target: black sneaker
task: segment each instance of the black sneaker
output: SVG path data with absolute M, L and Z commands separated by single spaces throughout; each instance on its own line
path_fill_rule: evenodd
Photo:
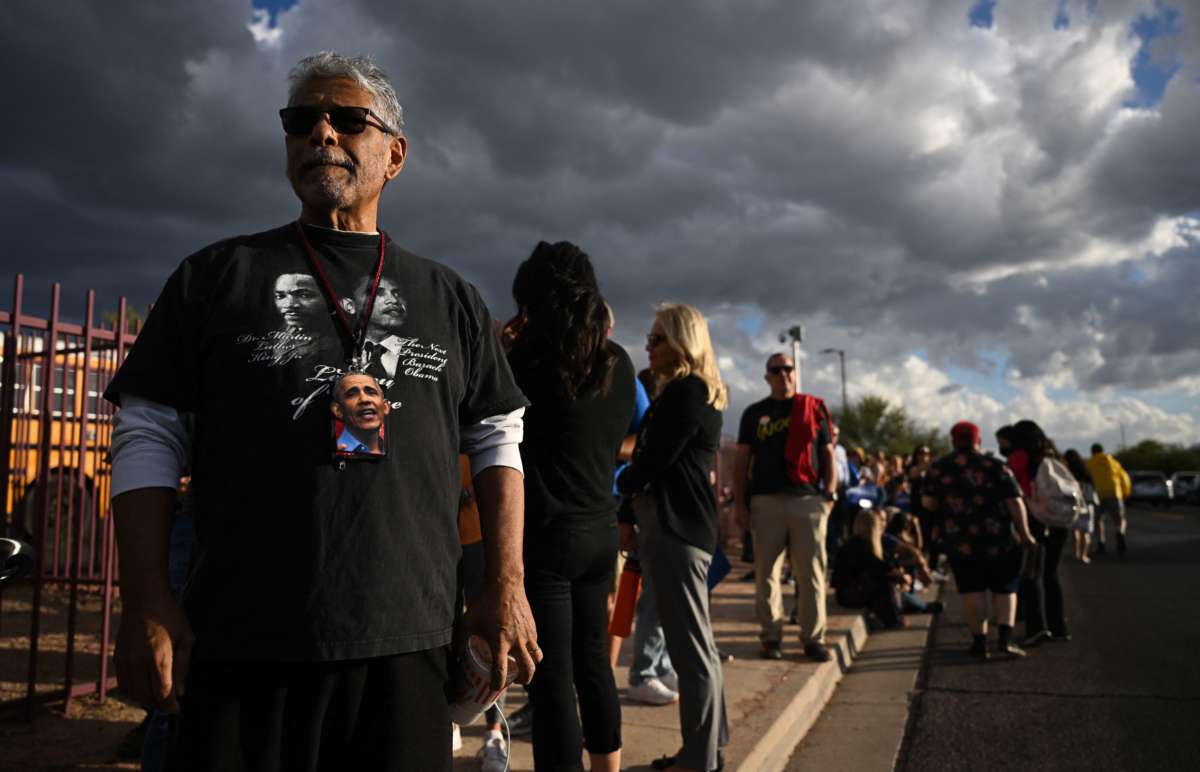
M 996 654 L 1000 657 L 1006 659 L 1017 659 L 1026 657 L 1026 650 L 1014 643 L 1010 642 L 1003 645 L 999 645 L 996 650 Z
M 718 648 L 717 653 L 719 661 L 723 663 L 728 663 L 734 661 L 735 657 L 734 655 L 724 650 Z
M 1050 642 L 1063 643 L 1071 641 L 1071 635 L 1065 632 L 1063 633 L 1050 633 L 1048 640 Z
M 1126 549 L 1126 540 L 1124 534 L 1118 534 L 1117 537 L 1118 544 L 1117 545 L 1117 554 L 1122 557 L 1125 555 Z
M 982 661 L 986 661 L 990 658 L 984 641 L 973 641 L 972 645 L 967 649 L 967 654 L 972 657 Z
M 650 762 L 651 768 L 655 770 L 666 770 L 674 766 L 677 758 L 677 755 L 666 755 Z M 713 772 L 723 772 L 725 765 L 723 750 L 718 749 L 717 758 L 717 766 Z
M 532 703 L 527 703 L 507 718 L 510 737 L 518 737 L 531 735 L 532 729 L 533 708 Z
M 1022 642 L 1022 646 L 1027 649 L 1037 647 L 1042 643 L 1050 639 L 1051 635 L 1048 631 L 1043 629 L 1027 636 Z
M 804 645 L 804 654 L 811 660 L 817 662 L 827 662 L 831 660 L 832 656 L 828 649 L 822 644 L 814 641 Z
M 762 659 L 777 660 L 781 660 L 783 657 L 780 643 L 773 641 L 766 641 L 761 644 L 761 650 L 760 655 Z
M 755 569 L 751 569 L 741 576 L 739 577 L 738 581 L 743 582 L 754 582 L 756 577 L 755 573 Z

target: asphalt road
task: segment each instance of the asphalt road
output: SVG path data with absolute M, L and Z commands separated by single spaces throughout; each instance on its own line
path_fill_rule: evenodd
M 1072 642 L 1042 644 L 1021 661 L 977 663 L 964 653 L 971 640 L 962 608 L 950 583 L 943 595 L 949 607 L 936 623 L 895 769 L 907 772 L 934 770 L 1200 770 L 1200 511 L 1193 507 L 1186 510 L 1130 510 L 1129 552 L 1123 560 L 1111 554 L 1084 566 L 1065 554 L 1062 573 Z

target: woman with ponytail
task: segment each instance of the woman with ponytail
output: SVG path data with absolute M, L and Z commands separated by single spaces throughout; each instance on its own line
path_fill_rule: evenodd
M 620 769 L 620 707 L 607 647 L 607 603 L 617 551 L 616 503 L 611 490 L 618 452 L 631 422 L 635 404 L 634 368 L 626 351 L 608 339 L 609 315 L 588 256 L 571 242 L 540 243 L 518 269 L 512 289 L 519 315 L 504 330 L 510 340 L 509 361 L 519 386 L 531 403 L 525 414 L 525 436 L 520 448 L 525 476 L 525 585 L 544 657 L 528 690 L 534 706 L 532 728 L 536 770 L 582 770 L 582 749 L 589 751 L 592 771 Z

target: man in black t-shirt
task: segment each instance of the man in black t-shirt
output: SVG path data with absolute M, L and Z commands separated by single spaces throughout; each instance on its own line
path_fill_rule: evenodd
M 403 167 L 407 144 L 400 131 L 400 105 L 386 77 L 370 60 L 324 52 L 302 60 L 292 72 L 288 107 L 281 111 L 290 181 L 302 205 L 298 221 L 266 232 L 227 239 L 189 256 L 168 281 L 135 344 L 104 396 L 121 406 L 113 432 L 113 496 L 124 610 L 117 639 L 117 674 L 125 694 L 139 702 L 180 715 L 170 763 L 175 769 L 450 769 L 449 651 L 455 614 L 460 450 L 470 457 L 486 555 L 486 584 L 463 624 L 491 647 L 494 687 L 504 683 L 511 655 L 527 684 L 541 655 L 523 587 L 520 436 L 525 399 L 516 386 L 479 293 L 451 269 L 403 250 L 376 228 L 380 193 Z M 366 461 L 338 457 L 331 441 L 331 391 L 347 371 L 380 365 L 387 457 Z M 191 571 L 179 605 L 168 592 L 166 546 L 176 484 L 185 463 L 192 470 L 196 539 Z M 368 296 L 354 296 L 364 277 L 381 276 L 370 325 L 364 330 Z M 270 439 L 269 448 L 245 441 L 247 426 Z M 387 349 L 369 352 L 361 340 Z
M 818 475 L 812 483 L 793 483 L 789 477 L 785 456 L 796 390 L 794 364 L 790 357 L 778 352 L 767 360 L 765 379 L 771 388 L 771 396 L 747 407 L 742 416 L 738 433 L 734 480 L 735 511 L 739 526 L 752 530 L 755 560 L 756 610 L 761 627 L 762 657 L 780 659 L 784 617 L 780 577 L 785 549 L 790 549 L 792 570 L 796 580 L 801 639 L 806 656 L 816 661 L 826 661 L 831 657 L 824 645 L 825 623 L 826 523 L 836 497 L 836 475 L 830 426 L 823 420 L 808 451 Z

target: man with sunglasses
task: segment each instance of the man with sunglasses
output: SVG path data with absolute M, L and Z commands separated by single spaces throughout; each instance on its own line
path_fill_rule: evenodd
M 809 450 L 818 478 L 813 482 L 794 483 L 789 476 L 785 455 L 796 393 L 794 362 L 787 354 L 775 353 L 767 359 L 765 379 L 771 390 L 770 396 L 747 407 L 742 416 L 738 434 L 734 476 L 735 513 L 739 526 L 752 531 L 755 557 L 756 611 L 761 627 L 761 655 L 767 659 L 781 659 L 784 616 L 780 578 L 784 551 L 790 549 L 792 571 L 797 581 L 797 612 L 804 655 L 819 663 L 831 659 L 825 644 L 825 604 L 826 530 L 828 517 L 836 498 L 837 476 L 829 421 L 820 422 Z
M 170 279 L 105 397 L 120 405 L 113 434 L 113 503 L 121 565 L 122 617 L 115 658 L 121 687 L 132 700 L 180 715 L 167 762 L 172 769 L 450 769 L 450 643 L 454 633 L 477 634 L 492 647 L 494 686 L 504 683 L 510 655 L 527 683 L 541 655 L 523 587 L 520 441 L 524 406 L 479 293 L 447 267 L 404 251 L 377 227 L 380 192 L 401 172 L 407 151 L 398 99 L 386 76 L 369 60 L 324 52 L 302 60 L 292 72 L 288 106 L 281 111 L 288 178 L 301 204 L 299 220 L 268 231 L 221 241 L 187 258 Z M 366 344 L 395 332 L 404 327 L 404 365 L 381 388 L 370 422 L 385 428 L 387 456 L 365 462 L 336 452 L 331 393 L 345 374 L 375 361 Z M 459 631 L 454 629 L 460 451 L 470 457 L 487 561 L 485 588 Z M 179 469 L 191 464 L 197 546 L 181 604 L 168 591 L 166 544 Z M 278 293 L 304 285 L 319 294 L 319 313 L 304 314 L 303 333 L 312 342 L 294 356 L 269 356 L 296 333 L 280 329 L 280 314 L 298 316 Z M 248 424 L 272 440 L 262 444 L 240 442 Z

